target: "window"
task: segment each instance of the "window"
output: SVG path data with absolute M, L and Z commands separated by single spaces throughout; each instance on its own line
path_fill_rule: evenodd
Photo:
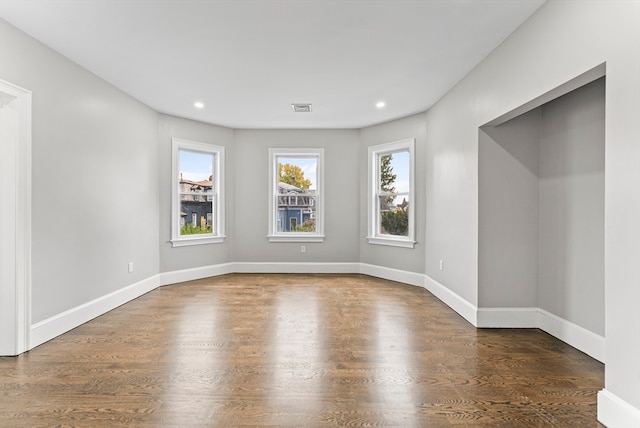
M 174 247 L 222 242 L 224 238 L 224 207 L 222 195 L 224 174 L 224 147 L 173 138 L 172 143 L 173 165 L 172 182 L 172 225 L 171 242 Z
M 270 166 L 269 227 L 269 242 L 322 242 L 324 238 L 323 221 L 323 149 L 269 149 Z
M 414 138 L 400 141 L 369 147 L 368 163 L 369 167 L 369 187 L 368 204 L 369 230 L 368 243 L 386 245 L 413 248 L 415 243 L 414 207 L 415 203 L 414 192 Z

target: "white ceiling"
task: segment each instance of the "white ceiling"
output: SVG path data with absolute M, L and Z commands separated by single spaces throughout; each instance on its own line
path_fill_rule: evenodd
M 540 6 L 545 0 L 157 0 L 0 0 L 0 16 L 24 31 L 157 111 L 234 128 L 359 128 L 427 110 Z M 290 103 L 313 103 L 312 113 L 293 113 Z M 195 100 L 205 103 L 205 109 L 194 109 Z M 384 100 L 386 107 L 378 110 L 374 104 Z

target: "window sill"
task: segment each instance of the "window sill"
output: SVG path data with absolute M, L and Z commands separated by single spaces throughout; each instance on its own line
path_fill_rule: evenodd
M 325 237 L 324 235 L 308 235 L 290 234 L 285 235 L 268 235 L 269 242 L 323 242 Z
M 402 239 L 387 237 L 381 237 L 367 237 L 369 244 L 390 246 L 408 248 L 414 248 L 416 241 L 409 239 Z
M 170 240 L 172 247 L 180 247 L 198 245 L 210 244 L 223 243 L 226 236 L 216 236 L 214 237 L 208 236 L 204 237 L 199 237 L 179 238 Z

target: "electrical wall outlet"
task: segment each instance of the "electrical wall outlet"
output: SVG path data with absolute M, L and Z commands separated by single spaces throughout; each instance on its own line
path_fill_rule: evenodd
M 306 247 L 305 245 L 301 245 L 300 250 L 301 253 L 305 253 L 306 251 Z
M 444 262 L 445 261 L 441 260 L 439 262 L 439 268 L 442 272 L 444 269 Z
M 134 264 L 133 262 L 129 262 L 128 265 L 128 272 L 130 273 L 134 271 Z

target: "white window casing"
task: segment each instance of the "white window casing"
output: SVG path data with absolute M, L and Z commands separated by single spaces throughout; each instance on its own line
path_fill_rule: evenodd
M 225 148 L 221 146 L 173 138 L 172 143 L 172 177 L 171 181 L 172 191 L 171 236 L 171 242 L 173 247 L 219 243 L 224 242 L 225 237 L 224 208 Z M 210 190 L 195 192 L 183 191 L 180 186 L 181 178 L 180 152 L 186 152 L 211 156 L 212 160 L 212 181 Z M 194 222 L 193 218 L 198 218 L 196 213 L 188 212 L 181 214 L 181 200 L 197 202 L 203 204 L 211 204 L 211 213 L 207 212 Z M 191 224 L 197 227 L 201 222 L 212 229 L 211 233 L 181 234 L 181 228 L 187 224 L 187 219 L 191 220 Z
M 324 232 L 324 176 L 323 172 L 324 154 L 324 148 L 269 148 L 269 177 L 268 204 L 269 228 L 267 236 L 270 242 L 323 242 L 325 237 Z M 278 188 L 279 180 L 278 159 L 296 159 L 311 159 L 315 161 L 315 176 L 306 178 L 311 178 L 314 183 L 315 189 L 311 191 L 304 191 L 283 197 Z M 304 211 L 315 223 L 315 231 L 287 231 L 282 229 L 293 224 L 301 226 L 303 222 L 297 220 L 292 223 L 291 218 L 281 219 L 279 213 L 279 206 L 285 202 L 291 204 L 296 204 L 300 212 Z
M 410 248 L 414 248 L 415 243 L 415 198 L 414 165 L 415 139 L 411 138 L 394 142 L 377 145 L 369 147 L 368 152 L 368 232 L 367 241 L 371 244 Z M 408 189 L 394 192 L 385 191 L 381 189 L 381 158 L 396 153 L 408 153 L 409 157 L 408 162 Z M 408 198 L 408 206 L 405 207 L 407 214 L 408 225 L 406 235 L 402 235 L 387 233 L 381 228 L 381 200 L 389 197 L 402 200 Z

